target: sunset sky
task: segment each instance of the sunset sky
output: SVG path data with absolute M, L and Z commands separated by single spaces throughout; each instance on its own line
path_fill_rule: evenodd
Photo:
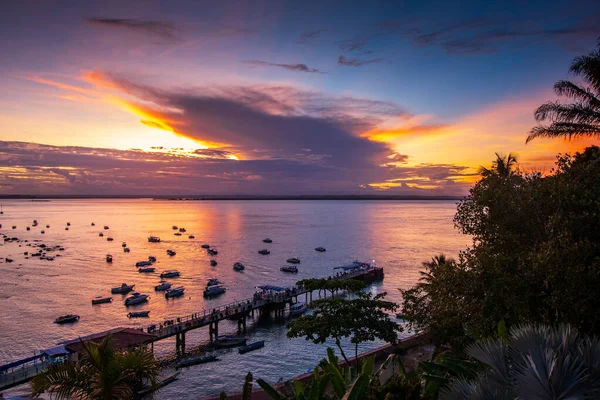
M 600 1 L 481 2 L 423 1 L 317 1 L 47 1 L 2 1 L 0 9 L 0 194 L 130 195 L 425 194 L 461 195 L 477 178 L 477 167 L 490 164 L 496 153 L 517 152 L 522 169 L 549 171 L 558 152 L 579 150 L 594 141 L 537 140 L 524 144 L 537 106 L 555 98 L 551 86 L 559 79 L 574 79 L 567 73 L 572 58 L 593 50 L 600 35 Z

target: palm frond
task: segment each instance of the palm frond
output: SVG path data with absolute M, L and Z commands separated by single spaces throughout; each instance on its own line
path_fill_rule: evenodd
M 581 76 L 590 83 L 597 93 L 600 93 L 600 50 L 598 50 L 586 55 L 575 58 L 570 68 L 570 72 L 576 75 Z
M 600 100 L 595 93 L 590 90 L 577 85 L 570 81 L 561 80 L 554 85 L 554 89 L 556 94 L 560 96 L 566 96 L 575 99 L 579 101 L 583 104 L 593 108 L 600 109 Z
M 600 136 L 600 126 L 586 124 L 572 123 L 554 123 L 550 125 L 540 125 L 533 128 L 526 140 L 527 143 L 536 138 L 542 137 L 551 138 L 558 138 L 571 139 L 578 137 L 586 136 L 587 137 Z

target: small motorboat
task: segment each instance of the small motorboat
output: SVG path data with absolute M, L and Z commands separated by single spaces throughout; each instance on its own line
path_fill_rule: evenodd
M 176 364 L 176 369 L 178 369 L 195 365 L 211 362 L 218 361 L 218 360 L 217 356 L 213 355 L 208 355 L 206 356 L 205 356 L 190 358 L 185 359 Z
M 165 252 L 170 256 L 172 256 L 176 255 L 176 252 L 174 250 L 169 249 Z
M 210 260 L 210 265 L 214 267 L 215 266 L 218 264 L 217 261 L 213 259 L 214 260 Z
M 272 243 L 272 240 L 270 238 L 266 238 L 262 240 L 264 241 L 262 242 L 267 243 Z
M 193 235 L 189 235 L 188 238 L 191 239 L 195 239 L 195 236 Z
M 240 338 L 228 335 L 223 335 L 221 336 L 217 336 L 217 340 L 215 342 L 215 346 L 218 348 L 226 348 L 237 347 L 246 345 L 247 339 L 245 338 Z
M 26 227 L 26 230 L 29 231 L 30 231 L 31 228 L 30 227 Z M 1 226 L 0 225 L 0 227 L 1 227 Z
M 175 232 L 174 235 L 177 236 L 181 236 L 183 235 L 179 232 Z
M 108 263 L 112 263 L 113 259 L 112 255 L 108 254 L 106 256 L 106 262 Z
M 107 237 L 107 241 L 112 241 L 115 240 L 111 237 Z
M 168 298 L 173 298 L 178 297 L 184 295 L 184 287 L 175 287 L 177 288 L 168 289 L 165 294 L 165 297 Z
M 152 262 L 148 260 L 149 261 L 147 261 L 143 260 L 145 261 L 140 261 L 136 262 L 136 267 L 143 267 L 152 265 Z
M 140 304 L 144 302 L 147 302 L 149 297 L 148 295 L 137 293 L 139 292 L 134 292 L 131 296 L 126 299 L 124 304 L 127 306 L 127 305 L 131 305 Z
M 149 317 L 150 310 L 146 311 L 144 311 L 132 312 L 128 313 L 127 316 L 129 318 L 145 318 Z
M 156 257 L 152 256 L 150 256 L 149 255 L 148 260 L 153 263 L 157 261 Z
M 280 271 L 285 272 L 293 273 L 297 273 L 298 271 L 298 270 L 297 266 L 293 265 L 295 266 L 284 266 L 280 268 Z
M 153 267 L 142 267 L 138 269 L 139 274 L 140 273 L 150 273 L 155 272 L 155 268 Z
M 258 251 L 259 254 L 266 255 L 270 254 L 270 251 L 267 249 L 262 249 Z
M 67 222 L 66 225 L 69 226 L 72 224 L 69 222 Z
M 290 258 L 286 260 L 289 263 L 295 264 L 299 264 L 300 263 L 300 259 L 295 257 L 291 258 Z
M 101 231 L 98 236 L 101 237 L 105 236 L 104 235 Z
M 183 228 L 179 228 L 179 232 L 183 232 L 182 233 L 186 232 L 186 229 L 182 227 Z
M 219 252 L 215 249 L 209 249 L 207 250 L 207 254 L 208 254 L 212 256 L 219 254 L 217 253 Z
M 168 271 L 163 271 L 160 275 L 161 278 L 169 278 L 178 277 L 180 276 L 180 272 L 176 270 L 166 270 Z
M 318 247 L 314 249 L 316 250 L 314 251 L 320 252 L 324 252 L 327 250 L 323 247 Z
M 18 227 L 16 226 L 12 226 L 12 229 L 16 229 Z
M 46 228 L 50 228 L 50 225 L 46 225 Z M 14 229 L 17 227 L 15 226 L 12 228 Z
M 203 294 L 205 297 L 209 297 L 218 295 L 222 294 L 226 292 L 226 288 L 220 285 L 215 285 L 213 286 L 209 286 L 205 289 Z
M 201 247 L 201 248 L 208 249 L 210 248 L 210 245 L 206 244 L 202 244 Z
M 216 278 L 211 278 L 213 279 L 209 279 L 206 286 L 208 287 L 213 286 L 219 285 L 223 283 Z
M 45 231 L 43 230 L 41 230 L 41 234 L 45 234 Z
M 92 305 L 94 305 L 108 303 L 112 302 L 112 297 L 105 297 L 99 296 L 94 299 L 92 299 Z
M 124 294 L 128 293 L 132 291 L 135 285 L 128 285 L 125 283 L 121 283 L 123 284 L 119 287 L 112 288 L 111 291 L 112 294 Z
M 33 220 L 32 225 L 33 227 L 34 225 L 34 227 L 38 225 L 38 221 L 37 220 Z
M 127 253 L 131 252 L 129 251 L 131 250 L 127 247 L 123 248 L 123 251 Z
M 104 229 L 107 230 L 109 229 L 109 226 L 104 226 Z
M 238 351 L 240 355 L 251 351 L 259 349 L 263 347 L 264 347 L 264 340 L 262 340 L 240 347 Z
M 69 229 L 69 227 L 65 227 L 65 230 L 68 231 Z
M 159 237 L 155 236 L 152 236 L 148 237 L 148 242 L 155 243 L 159 243 L 161 241 Z
M 308 309 L 308 307 L 306 303 L 300 302 L 298 302 L 290 306 L 290 316 L 297 316 L 305 313 Z
M 80 319 L 80 315 L 71 314 L 67 314 L 69 315 L 60 316 L 54 320 L 54 323 L 59 324 L 73 323 L 76 322 Z
M 93 222 L 91 222 L 91 226 L 95 226 L 95 223 Z
M 238 262 L 237 262 L 233 264 L 233 269 L 237 271 L 242 271 L 246 268 L 245 267 L 242 263 Z
M 122 246 L 123 248 L 127 247 L 127 246 L 126 242 L 122 242 Z
M 166 282 L 162 282 L 155 286 L 155 291 L 165 291 L 171 288 L 172 284 L 173 283 Z
M 177 230 L 179 228 L 175 225 L 173 226 L 172 227 L 173 230 Z

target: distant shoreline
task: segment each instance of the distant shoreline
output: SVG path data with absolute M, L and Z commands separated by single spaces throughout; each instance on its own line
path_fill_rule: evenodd
M 56 195 L 44 196 L 22 195 L 0 195 L 0 200 L 23 200 L 40 201 L 56 199 L 147 199 L 169 201 L 212 201 L 241 200 L 245 201 L 266 200 L 392 200 L 407 201 L 411 200 L 432 201 L 439 201 L 460 200 L 465 197 L 460 196 L 429 196 L 407 195 L 300 195 L 278 196 L 253 196 L 249 195 L 227 196 L 150 196 L 128 195 L 117 196 L 87 195 L 76 196 L 70 195 Z

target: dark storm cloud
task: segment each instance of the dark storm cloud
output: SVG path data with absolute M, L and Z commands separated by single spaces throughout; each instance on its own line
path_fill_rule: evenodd
M 288 70 L 297 72 L 316 73 L 324 73 L 317 69 L 308 67 L 306 64 L 286 64 L 272 63 L 263 61 L 255 60 L 249 60 L 244 63 L 254 66 L 265 66 L 282 68 Z
M 323 32 L 324 33 L 329 31 L 325 29 L 320 29 L 318 30 L 310 31 L 302 33 L 300 36 L 297 40 L 297 44 L 302 44 L 306 43 L 311 42 L 322 36 Z
M 118 18 L 85 18 L 85 21 L 90 24 L 109 28 L 124 29 L 144 34 L 148 34 L 169 40 L 178 40 L 174 23 L 167 21 L 145 20 Z
M 383 58 L 379 58 L 367 60 L 362 60 L 354 58 L 347 58 L 341 55 L 338 58 L 338 65 L 345 66 L 359 67 L 362 66 L 377 63 L 383 61 Z

